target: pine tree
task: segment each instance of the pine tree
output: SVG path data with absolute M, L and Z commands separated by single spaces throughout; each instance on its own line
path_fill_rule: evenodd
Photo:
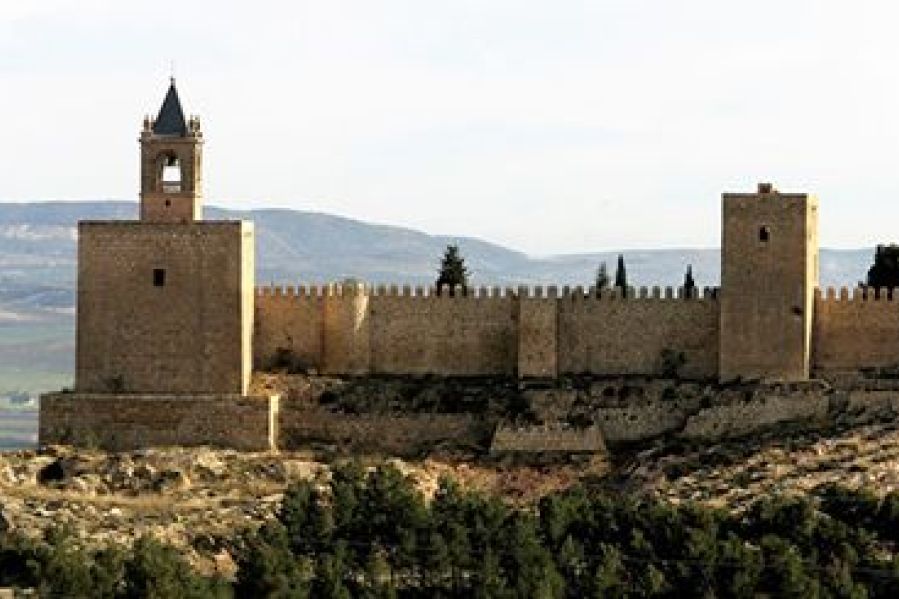
M 396 598 L 397 594 L 396 590 L 393 584 L 393 575 L 388 561 L 384 551 L 380 549 L 376 549 L 370 553 L 365 567 L 366 589 L 366 596 L 376 597 L 380 599 Z
M 468 271 L 464 264 L 464 259 L 460 256 L 458 245 L 452 244 L 447 247 L 441 262 L 438 278 L 436 282 L 438 296 L 441 292 L 441 288 L 445 286 L 449 288 L 449 292 L 451 296 L 455 293 L 455 287 L 459 287 L 465 296 L 468 284 Z
M 333 599 L 351 599 L 351 594 L 345 583 L 347 576 L 347 567 L 340 557 L 325 553 L 319 559 L 316 567 L 311 596 L 318 597 L 325 597 Z
M 625 294 L 628 286 L 627 281 L 627 277 L 625 264 L 623 255 L 619 254 L 618 258 L 615 279 L 615 287 L 621 290 L 622 295 Z
M 899 287 L 899 246 L 891 244 L 892 245 L 878 245 L 876 248 L 874 263 L 869 270 L 867 274 L 867 286 L 876 289 L 886 289 L 891 297 L 893 289 Z
M 627 570 L 624 564 L 621 553 L 616 546 L 604 543 L 600 543 L 598 560 L 593 579 L 593 595 L 603 597 L 621 597 L 627 595 Z
M 473 591 L 475 599 L 487 599 L 497 597 L 501 597 L 509 595 L 509 590 L 501 567 L 499 558 L 492 549 L 487 548 L 478 564 Z
M 692 298 L 694 294 L 696 287 L 692 272 L 692 265 L 688 265 L 684 278 L 683 288 L 684 290 L 684 298 Z
M 285 526 L 291 550 L 298 555 L 309 554 L 315 555 L 322 546 L 329 546 L 334 527 L 333 515 L 330 506 L 326 505 L 311 481 L 301 481 L 290 486 L 287 490 L 277 519 Z
M 194 571 L 179 551 L 148 536 L 136 540 L 130 558 L 124 565 L 123 585 L 120 596 L 128 599 L 140 597 L 213 597 L 217 586 L 221 582 L 207 580 Z
M 309 585 L 301 567 L 301 563 L 291 551 L 286 529 L 277 521 L 266 524 L 255 534 L 250 536 L 244 546 L 237 551 L 236 558 L 238 569 L 234 587 L 237 597 L 302 598 L 309 596 Z
M 605 262 L 601 262 L 597 269 L 595 284 L 597 295 L 600 295 L 602 291 L 609 288 L 610 284 L 610 280 L 607 269 L 607 266 Z

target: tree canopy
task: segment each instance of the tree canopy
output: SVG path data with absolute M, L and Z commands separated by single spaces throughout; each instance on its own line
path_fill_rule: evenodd
M 437 290 L 438 294 L 441 293 L 443 287 L 447 287 L 451 296 L 457 288 L 461 289 L 463 294 L 467 293 L 468 281 L 468 270 L 460 253 L 458 245 L 453 244 L 448 245 L 442 258 L 436 283 Z
M 7 531 L 0 533 L 0 586 L 37 588 L 40 596 L 93 597 L 435 597 L 532 598 L 619 597 L 899 597 L 899 491 L 884 495 L 832 485 L 818 487 L 808 497 L 774 496 L 763 498 L 739 513 L 689 502 L 675 504 L 652 498 L 621 494 L 595 484 L 585 484 L 544 496 L 536 505 L 515 506 L 497 497 L 465 489 L 450 478 L 441 479 L 431 499 L 426 499 L 414 481 L 389 463 L 366 469 L 351 461 L 335 467 L 328 482 L 299 481 L 288 487 L 276 518 L 230 543 L 237 567 L 234 583 L 201 576 L 191 569 L 176 550 L 149 539 L 141 539 L 130 549 L 85 550 L 71 535 L 55 531 L 42 540 L 29 540 Z
M 615 276 L 615 287 L 621 290 L 621 294 L 625 294 L 628 286 L 626 269 L 623 255 L 620 254 L 617 260 L 617 264 Z
M 889 244 L 891 245 L 878 245 L 875 251 L 874 262 L 868 271 L 867 276 L 867 286 L 877 289 L 891 289 L 899 287 L 899 245 Z
M 692 265 L 688 265 L 685 273 L 683 287 L 684 293 L 684 297 L 689 298 L 693 297 L 696 289 L 696 285 L 694 279 L 692 271 Z

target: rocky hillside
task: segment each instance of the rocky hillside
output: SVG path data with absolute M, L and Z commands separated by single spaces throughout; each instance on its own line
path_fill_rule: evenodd
M 306 453 L 251 454 L 209 449 L 164 449 L 115 454 L 52 447 L 44 452 L 0 453 L 0 495 L 2 502 L 0 524 L 36 537 L 51 525 L 71 525 L 87 545 L 99 546 L 111 542 L 127 542 L 147 532 L 180 548 L 204 571 L 232 572 L 231 545 L 237 531 L 256 527 L 275 512 L 289 482 L 300 480 L 327 481 L 334 458 Z M 691 500 L 740 511 L 758 499 L 775 494 L 808 494 L 828 483 L 872 487 L 883 494 L 899 488 L 899 424 L 893 422 L 841 428 L 828 432 L 779 431 L 766 436 L 709 446 L 688 447 L 662 443 L 630 454 L 621 453 L 610 471 L 605 465 L 577 463 L 544 467 L 486 462 L 461 462 L 449 456 L 435 456 L 421 461 L 395 462 L 427 494 L 433 493 L 441 476 L 450 475 L 467 487 L 501 495 L 512 502 L 528 503 L 545 494 L 587 480 L 637 494 L 647 494 L 677 502 Z M 378 458 L 361 458 L 373 464 Z
M 202 570 L 228 573 L 233 569 L 228 549 L 240 531 L 256 527 L 274 514 L 289 483 L 300 480 L 328 481 L 330 460 L 301 453 L 242 453 L 226 450 L 173 448 L 114 454 L 56 447 L 40 453 L 29 451 L 0 454 L 0 529 L 8 527 L 37 538 L 51 526 L 70 526 L 87 545 L 98 547 L 110 543 L 126 544 L 147 533 L 184 551 Z M 505 468 L 456 462 L 445 459 L 431 459 L 418 462 L 391 461 L 403 471 L 414 476 L 419 488 L 428 496 L 436 490 L 440 476 L 451 475 L 467 486 L 502 495 L 518 501 L 530 501 L 554 489 L 569 486 L 585 474 L 583 467 L 559 466 L 550 471 L 525 466 Z M 375 464 L 378 458 L 362 459 Z

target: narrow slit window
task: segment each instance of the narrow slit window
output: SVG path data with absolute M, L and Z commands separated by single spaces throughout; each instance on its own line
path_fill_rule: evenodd
M 165 269 L 157 268 L 153 270 L 153 285 L 156 287 L 163 287 L 165 284 Z
M 762 226 L 759 230 L 759 241 L 763 243 L 767 243 L 770 239 L 770 226 Z

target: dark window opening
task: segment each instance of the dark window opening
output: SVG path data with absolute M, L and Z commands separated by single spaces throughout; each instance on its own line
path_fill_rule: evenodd
M 766 226 L 762 226 L 759 230 L 759 242 L 768 242 L 770 238 L 770 227 Z
M 171 201 L 170 199 L 166 199 L 165 202 L 164 201 L 166 207 L 170 207 L 171 205 Z
M 153 270 L 153 285 L 157 287 L 161 287 L 165 285 L 165 269 L 157 268 Z

